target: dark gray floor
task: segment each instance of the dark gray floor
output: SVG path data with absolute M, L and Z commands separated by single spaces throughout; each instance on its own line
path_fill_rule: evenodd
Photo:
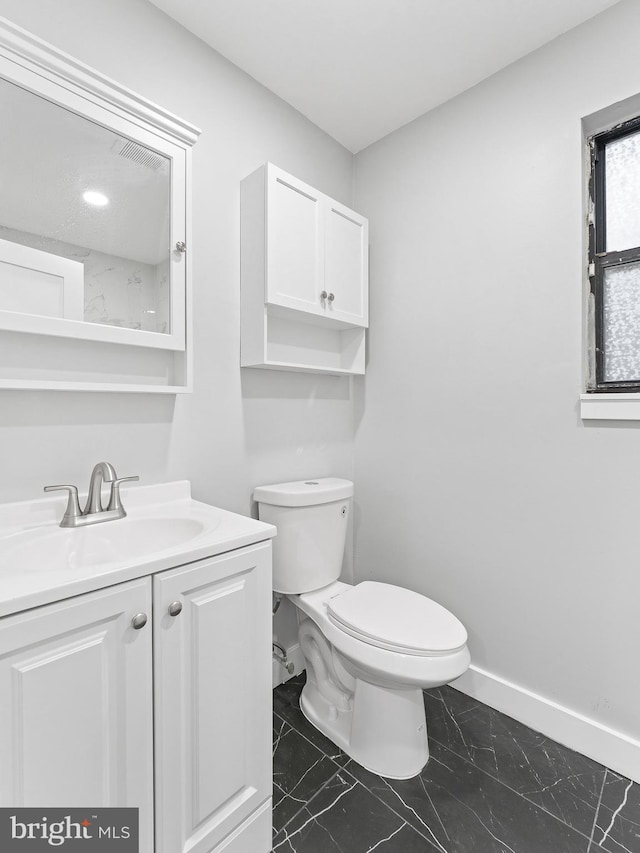
M 285 853 L 434 853 L 640 853 L 640 786 L 541 735 L 523 725 L 447 686 L 425 693 L 431 759 L 420 777 L 406 781 L 385 780 L 359 767 L 304 719 L 297 701 L 305 679 L 301 675 L 274 690 L 274 851 Z

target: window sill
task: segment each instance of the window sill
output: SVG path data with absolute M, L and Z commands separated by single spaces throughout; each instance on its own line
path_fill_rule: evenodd
M 604 420 L 640 420 L 640 393 L 624 393 L 608 394 L 580 394 L 580 415 L 583 420 L 589 420 L 593 419 Z

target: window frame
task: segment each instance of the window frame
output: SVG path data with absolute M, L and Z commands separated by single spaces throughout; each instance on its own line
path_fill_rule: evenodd
M 587 393 L 627 393 L 640 392 L 640 379 L 608 381 L 604 379 L 605 360 L 604 337 L 604 279 L 606 269 L 640 261 L 640 246 L 624 250 L 606 252 L 606 203 L 605 148 L 608 143 L 640 132 L 640 115 L 589 137 L 590 161 L 589 202 L 588 271 L 591 297 L 594 306 L 593 323 L 594 344 L 591 355 L 594 360 L 595 372 L 592 383 L 586 389 Z

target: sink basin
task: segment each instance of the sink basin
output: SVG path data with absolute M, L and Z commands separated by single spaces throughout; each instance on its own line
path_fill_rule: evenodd
M 124 503 L 128 514 L 125 518 L 74 528 L 61 528 L 59 524 L 66 506 L 66 498 L 59 496 L 0 505 L 0 617 L 45 604 L 144 577 L 216 556 L 235 549 L 263 542 L 273 537 L 277 531 L 272 525 L 192 499 L 189 481 L 176 481 L 168 483 L 122 489 Z
M 126 518 L 74 529 L 65 529 L 58 527 L 22 531 L 4 539 L 0 553 L 0 567 L 21 571 L 53 571 L 136 561 L 151 554 L 172 550 L 187 543 L 213 528 L 211 524 L 205 525 L 201 520 L 190 518 L 157 517 L 135 518 Z

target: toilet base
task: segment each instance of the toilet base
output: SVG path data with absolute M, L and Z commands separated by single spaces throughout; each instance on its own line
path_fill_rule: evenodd
M 419 774 L 426 764 L 429 756 L 423 695 L 420 689 L 397 690 L 374 685 L 356 678 L 350 709 L 342 709 L 324 699 L 314 681 L 308 679 L 302 691 L 300 705 L 303 714 L 313 725 L 359 764 L 374 774 L 393 779 L 409 779 Z

